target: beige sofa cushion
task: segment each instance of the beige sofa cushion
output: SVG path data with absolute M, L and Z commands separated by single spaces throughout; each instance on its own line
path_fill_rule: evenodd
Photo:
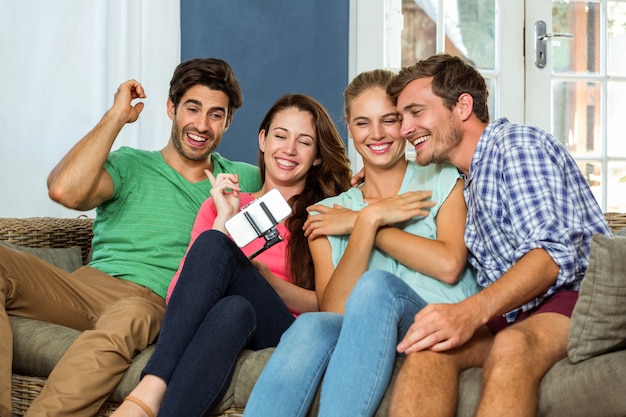
M 72 272 L 79 268 L 83 265 L 81 251 L 80 247 L 76 246 L 65 248 L 36 248 L 28 247 L 12 244 L 8 242 L 0 240 L 0 245 L 31 254 L 68 272 Z
M 568 349 L 568 357 L 572 363 L 577 363 L 596 356 L 622 349 L 626 347 L 626 284 L 626 237 L 619 236 L 609 237 L 597 235 L 592 238 L 589 263 L 585 277 L 582 282 L 578 301 L 574 309 L 571 322 Z
M 14 353 L 13 364 L 13 372 L 23 375 L 47 377 L 53 368 L 74 340 L 80 335 L 80 331 L 55 324 L 32 319 L 14 316 L 10 316 L 13 332 Z M 111 396 L 110 400 L 121 402 L 139 382 L 141 373 L 153 351 L 155 346 L 151 345 L 134 358 L 130 368 L 126 371 L 121 381 Z

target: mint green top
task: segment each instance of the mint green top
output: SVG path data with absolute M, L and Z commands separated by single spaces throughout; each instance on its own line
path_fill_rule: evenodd
M 114 185 L 114 196 L 96 209 L 96 217 L 94 222 L 93 257 L 89 265 L 110 275 L 142 285 L 165 297 L 171 279 L 176 271 L 189 243 L 192 225 L 200 206 L 210 195 L 211 184 L 208 179 L 192 184 L 166 163 L 159 151 L 146 151 L 123 147 L 109 155 L 104 167 L 111 177 Z M 214 152 L 211 156 L 215 174 L 226 172 L 239 174 L 239 180 L 243 191 L 253 192 L 262 188 L 258 168 L 247 163 L 230 161 Z
M 413 162 L 409 162 L 399 193 L 400 194 L 410 191 L 427 190 L 432 190 L 432 200 L 437 203 L 430 211 L 429 215 L 423 218 L 416 218 L 394 225 L 408 233 L 436 240 L 436 226 L 435 219 L 440 208 L 452 190 L 459 177 L 458 169 L 446 164 L 433 164 L 423 167 L 417 165 Z M 374 248 L 369 261 L 368 270 L 384 270 L 394 274 L 402 279 L 426 301 L 430 303 L 447 303 L 458 302 L 478 292 L 480 288 L 477 284 L 471 270 L 467 268 L 458 282 L 454 285 L 447 284 L 410 269 L 379 249 Z M 335 204 L 358 211 L 367 205 L 360 189 L 352 188 L 337 196 L 325 199 L 320 204 L 331 207 Z M 347 247 L 349 235 L 328 236 L 332 251 L 332 262 L 336 268 Z

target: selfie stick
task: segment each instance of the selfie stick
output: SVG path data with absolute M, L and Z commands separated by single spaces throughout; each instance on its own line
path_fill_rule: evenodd
M 263 236 L 266 241 L 263 247 L 256 251 L 256 252 L 249 256 L 250 260 L 254 258 L 272 246 L 282 241 L 282 237 L 280 236 L 278 231 L 276 227 L 278 223 L 267 207 L 264 202 L 260 202 L 260 206 L 268 218 L 271 222 L 273 226 L 269 229 L 264 232 L 261 231 L 258 226 L 254 220 L 247 211 L 243 212 L 244 216 L 250 224 L 257 234 L 258 238 L 259 237 Z

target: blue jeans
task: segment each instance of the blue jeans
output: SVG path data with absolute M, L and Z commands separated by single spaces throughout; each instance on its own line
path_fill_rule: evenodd
M 272 287 L 260 274 L 234 242 L 221 232 L 211 230 L 203 233 L 198 237 L 188 252 L 180 277 L 168 303 L 154 353 L 143 371 L 143 375 L 150 374 L 158 376 L 169 384 L 158 416 L 209 416 L 211 411 L 218 405 L 230 382 L 238 356 L 244 348 L 256 350 L 276 346 L 282 334 L 294 322 L 294 317 Z
M 336 416 L 374 416 L 392 375 L 397 343 L 413 322 L 413 317 L 427 303 L 399 278 L 392 274 L 382 271 L 370 271 L 363 275 L 354 288 L 347 302 L 344 315 L 333 313 L 308 313 L 301 315 L 285 333 L 259 378 L 253 390 L 245 409 L 244 417 L 289 416 L 306 416 L 322 378 L 319 417 Z

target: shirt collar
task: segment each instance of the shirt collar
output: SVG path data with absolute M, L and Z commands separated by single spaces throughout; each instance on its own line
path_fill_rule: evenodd
M 502 125 L 510 123 L 507 118 L 499 118 L 493 122 L 488 125 L 483 132 L 479 140 L 473 155 L 472 160 L 470 166 L 469 174 L 466 178 L 466 186 L 472 180 L 475 170 L 474 168 L 479 165 L 481 160 L 484 155 L 485 151 L 488 146 L 490 142 L 495 136 L 493 132 L 501 127 Z

